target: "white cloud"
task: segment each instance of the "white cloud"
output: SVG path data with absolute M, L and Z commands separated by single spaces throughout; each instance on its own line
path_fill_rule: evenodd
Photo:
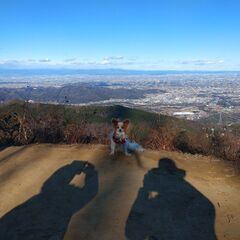
M 54 61 L 49 58 L 34 59 L 32 58 L 27 59 L 23 60 L 0 60 L 0 63 L 1 67 L 9 67 L 24 68 L 24 67 L 28 68 L 55 67 L 71 68 L 72 67 L 76 68 L 77 67 L 88 67 L 92 68 L 97 67 L 115 67 L 117 68 L 131 65 L 131 66 L 139 64 L 139 65 L 143 65 L 144 62 L 140 61 L 135 58 L 128 58 L 121 56 L 110 56 L 101 59 L 95 60 L 94 59 L 90 60 L 89 59 L 81 60 L 80 59 L 75 57 L 64 59 L 60 61 Z
M 36 62 L 36 59 L 28 59 L 27 61 L 31 63 Z
M 13 60 L 15 59 L 11 60 L 2 60 L 1 59 L 0 64 L 15 64 L 22 63 L 18 60 Z
M 141 59 L 140 57 L 136 57 L 110 56 L 110 57 L 99 59 L 86 59 L 82 60 L 74 57 L 57 61 L 54 61 L 48 58 L 38 59 L 18 59 L 0 60 L 0 67 L 3 68 L 117 68 L 154 70 L 166 70 L 170 69 L 183 70 L 214 70 L 235 69 L 239 69 L 239 66 L 230 64 L 230 59 L 226 65 L 225 61 L 219 58 L 209 59 L 200 59 L 178 60 L 173 60 L 147 59 Z
M 38 62 L 43 63 L 47 63 L 52 61 L 48 58 L 44 58 L 46 59 L 39 59 Z
M 0 67 L 3 68 L 17 68 L 18 66 L 22 64 L 22 63 L 21 61 L 12 59 L 13 60 L 0 60 Z
M 127 59 L 123 61 L 122 60 L 121 61 L 119 56 L 117 59 L 119 59 L 120 60 L 115 60 L 116 58 L 115 57 L 113 58 L 104 58 L 100 60 L 92 61 L 84 60 L 86 61 L 80 61 L 70 62 L 70 64 L 76 65 L 93 66 L 115 66 L 130 65 L 134 63 L 135 63 L 135 61 L 127 60 Z M 123 59 L 122 57 L 121 59 Z
M 125 58 L 122 56 L 107 56 L 109 57 L 105 57 L 104 60 L 113 61 L 119 60 L 123 60 Z
M 222 64 L 226 61 L 222 60 L 217 60 L 219 59 L 215 60 L 217 59 L 213 60 L 207 60 L 199 59 L 197 60 L 188 60 L 178 61 L 177 63 L 185 65 L 191 65 L 202 66 L 213 65 Z
M 109 65 L 113 63 L 114 62 L 112 62 L 109 60 L 103 59 L 105 60 L 103 60 L 98 63 L 101 65 Z
M 67 58 L 69 59 L 65 59 L 64 62 L 69 63 L 75 62 L 77 59 L 78 58 Z

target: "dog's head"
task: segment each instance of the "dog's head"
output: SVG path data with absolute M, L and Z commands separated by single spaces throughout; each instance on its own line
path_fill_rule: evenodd
M 125 138 L 127 129 L 129 124 L 129 120 L 127 119 L 123 121 L 120 121 L 116 119 L 112 119 L 112 123 L 114 128 L 114 132 L 115 136 L 121 139 Z

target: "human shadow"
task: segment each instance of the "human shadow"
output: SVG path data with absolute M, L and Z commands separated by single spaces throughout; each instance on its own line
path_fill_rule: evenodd
M 200 192 L 184 179 L 185 175 L 185 171 L 176 167 L 175 163 L 170 159 L 164 158 L 159 160 L 159 164 L 158 168 L 151 169 L 144 177 L 143 187 L 139 190 L 137 198 L 133 205 L 127 220 L 125 230 L 125 234 L 128 240 L 201 240 L 217 240 L 214 229 L 215 215 L 215 209 L 212 203 Z
M 9 147 L 10 146 L 12 145 L 8 144 L 0 144 L 0 152 Z
M 50 176 L 43 185 L 40 193 L 13 209 L 2 217 L 0 220 L 0 239 L 7 240 L 16 240 L 20 239 L 29 240 L 47 239 L 56 240 L 63 239 L 65 233 L 69 222 L 73 214 L 80 210 L 82 208 L 94 198 L 98 191 L 98 175 L 92 164 L 82 161 L 75 161 L 70 164 L 64 166 L 59 169 Z M 74 177 L 79 174 L 85 174 L 85 183 L 83 187 L 76 186 L 70 183 Z

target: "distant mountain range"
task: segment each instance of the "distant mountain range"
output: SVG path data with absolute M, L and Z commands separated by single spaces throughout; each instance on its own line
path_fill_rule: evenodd
M 38 102 L 43 102 L 47 103 L 51 102 L 58 103 L 66 103 L 77 104 L 108 100 L 111 99 L 136 99 L 143 98 L 145 94 L 152 93 L 160 92 L 160 90 L 149 89 L 149 90 L 132 89 L 120 88 L 109 88 L 101 86 L 94 86 L 90 84 L 84 84 L 79 83 L 75 84 L 71 84 L 65 85 L 61 87 L 40 87 L 36 88 L 34 87 L 12 88 L 0 88 L 0 101 L 18 100 L 22 100 L 27 101 L 32 100 Z
M 209 74 L 214 73 L 212 74 L 223 73 L 240 73 L 240 71 L 198 71 L 186 70 L 182 71 L 176 70 L 147 70 L 115 69 L 4 69 L 0 67 L 0 76 L 10 76 L 19 75 L 23 76 L 42 75 L 65 75 L 80 74 L 85 75 L 83 74 L 90 75 L 157 75 L 178 74 Z

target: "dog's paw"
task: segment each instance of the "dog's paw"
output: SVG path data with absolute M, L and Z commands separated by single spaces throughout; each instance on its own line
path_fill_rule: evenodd
M 140 147 L 135 151 L 140 152 L 144 152 L 144 148 L 142 147 Z
M 133 155 L 129 153 L 125 153 L 125 156 L 130 156 Z

